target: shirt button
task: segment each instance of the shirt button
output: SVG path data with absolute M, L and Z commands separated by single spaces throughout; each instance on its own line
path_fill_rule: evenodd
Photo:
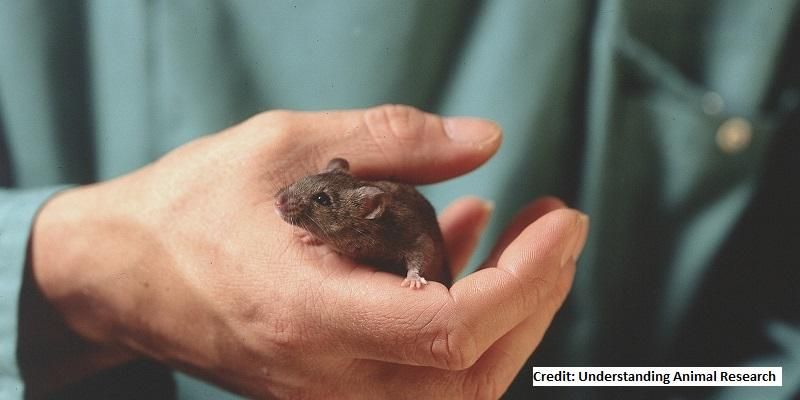
M 708 115 L 717 115 L 721 113 L 724 109 L 725 104 L 723 99 L 717 92 L 709 91 L 704 94 L 701 101 L 701 105 L 704 112 Z
M 743 118 L 737 117 L 724 121 L 719 127 L 716 134 L 716 142 L 719 148 L 725 153 L 730 154 L 734 154 L 743 150 L 750 144 L 752 137 L 752 127 L 749 121 Z

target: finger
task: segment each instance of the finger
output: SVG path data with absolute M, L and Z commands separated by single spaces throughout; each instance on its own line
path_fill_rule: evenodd
M 403 277 L 389 273 L 356 267 L 343 276 L 328 276 L 319 296 L 328 300 L 318 305 L 311 319 L 324 325 L 308 328 L 303 331 L 324 336 L 307 342 L 327 344 L 335 343 L 335 348 L 307 349 L 311 351 L 325 352 L 333 350 L 337 357 L 373 360 L 412 365 L 444 365 L 431 350 L 432 346 L 440 344 L 442 333 L 447 331 L 447 321 L 452 309 L 452 301 L 447 288 L 439 282 L 431 282 L 418 291 L 401 286 Z
M 490 375 L 495 387 L 501 391 L 505 391 L 534 351 L 539 345 L 546 331 L 549 327 L 556 313 L 560 309 L 568 294 L 573 282 L 575 271 L 575 263 L 571 262 L 560 271 L 555 286 L 537 311 L 494 343 L 466 373 L 464 379 L 464 385 L 475 387 L 479 385 L 485 385 L 486 376 Z
M 561 270 L 556 287 L 540 311 L 529 317 L 493 344 L 471 368 L 458 371 L 448 371 L 437 368 L 405 366 L 361 359 L 357 366 L 361 369 L 357 374 L 368 381 L 381 381 L 390 393 L 402 392 L 412 397 L 414 392 L 426 398 L 499 398 L 517 375 L 525 361 L 539 344 L 555 313 L 563 302 L 571 286 L 575 271 L 575 264 L 572 263 Z M 410 387 L 407 382 L 415 382 Z
M 510 243 L 500 256 L 496 267 L 489 267 L 471 274 L 454 284 L 451 290 L 461 322 L 475 344 L 475 356 L 479 355 L 498 339 L 526 319 L 544 307 L 550 293 L 557 285 L 558 277 L 564 267 L 569 265 L 583 247 L 587 233 L 588 217 L 574 210 L 559 209 L 542 216 L 522 231 L 517 238 Z
M 575 210 L 556 210 L 540 218 L 524 230 L 508 247 L 501 257 L 496 268 L 488 268 L 469 275 L 454 284 L 450 291 L 433 281 L 422 290 L 414 291 L 400 287 L 400 277 L 386 273 L 369 271 L 365 268 L 357 268 L 348 272 L 341 282 L 325 285 L 333 291 L 323 294 L 324 298 L 337 300 L 324 303 L 318 312 L 330 323 L 318 330 L 334 337 L 340 351 L 351 357 L 458 370 L 471 366 L 489 346 L 529 316 L 539 307 L 536 293 L 547 294 L 553 286 L 564 256 L 573 252 L 575 243 L 582 243 L 580 225 L 584 218 Z
M 449 206 L 439 217 L 439 221 L 444 239 L 451 277 L 453 280 L 462 272 L 475 248 L 492 212 L 493 204 L 475 197 L 466 197 L 458 200 Z
M 498 259 L 507 246 L 529 225 L 545 214 L 556 209 L 567 207 L 559 198 L 549 196 L 540 198 L 529 204 L 517 213 L 512 220 L 511 224 L 503 231 L 486 261 L 482 265 L 481 269 L 490 266 L 495 266 Z
M 349 160 L 352 173 L 365 179 L 388 179 L 414 183 L 425 183 L 438 181 L 465 173 L 479 166 L 495 153 L 501 143 L 501 131 L 496 123 L 484 119 L 463 117 L 445 118 L 407 106 L 395 105 L 384 105 L 368 109 L 325 112 L 292 112 L 285 114 L 289 121 L 286 129 L 293 138 L 293 145 L 305 148 L 304 155 L 311 158 L 322 169 L 331 158 L 340 157 Z M 300 131 L 304 140 L 297 141 Z

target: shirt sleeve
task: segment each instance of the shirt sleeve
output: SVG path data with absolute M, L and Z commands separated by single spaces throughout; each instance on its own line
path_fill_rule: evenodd
M 782 386 L 775 387 L 743 386 L 731 386 L 721 388 L 719 392 L 708 398 L 714 400 L 728 400 L 752 398 L 789 399 L 797 399 L 800 394 L 800 327 L 784 321 L 772 321 L 767 328 L 767 334 L 776 350 L 772 353 L 751 360 L 741 366 L 762 367 L 782 367 Z
M 18 310 L 20 290 L 26 260 L 28 243 L 32 224 L 37 212 L 48 198 L 66 187 L 61 186 L 24 190 L 0 189 L 0 398 L 6 399 L 23 398 L 24 386 L 19 373 L 16 359 Z

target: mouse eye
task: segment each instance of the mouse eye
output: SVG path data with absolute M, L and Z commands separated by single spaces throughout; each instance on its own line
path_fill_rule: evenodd
M 325 193 L 324 192 L 320 192 L 320 193 L 315 194 L 312 198 L 315 202 L 321 205 L 325 206 L 329 206 L 332 204 L 331 201 L 330 197 Z

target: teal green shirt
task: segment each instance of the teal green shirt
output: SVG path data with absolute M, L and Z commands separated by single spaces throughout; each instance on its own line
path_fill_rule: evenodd
M 533 396 L 529 366 L 783 366 L 783 388 L 538 389 L 536 396 L 600 398 L 610 397 L 787 398 L 800 394 L 800 266 L 795 248 L 800 244 L 800 198 L 794 191 L 800 181 L 799 61 L 800 7 L 794 0 L 723 0 L 699 3 L 690 1 L 287 1 L 90 1 L 0 0 L 0 223 L 0 398 L 20 397 L 24 387 L 16 362 L 18 306 L 30 224 L 39 205 L 61 185 L 105 180 L 138 168 L 192 138 L 225 128 L 257 112 L 277 108 L 313 110 L 367 107 L 383 103 L 403 103 L 446 115 L 476 115 L 500 122 L 506 137 L 498 155 L 476 173 L 423 189 L 439 209 L 457 197 L 472 194 L 496 201 L 497 211 L 477 258 L 482 256 L 517 208 L 539 195 L 556 194 L 591 215 L 592 227 L 571 295 L 543 342 L 509 391 L 508 398 Z M 178 374 L 176 391 L 179 398 L 221 398 L 219 390 Z

